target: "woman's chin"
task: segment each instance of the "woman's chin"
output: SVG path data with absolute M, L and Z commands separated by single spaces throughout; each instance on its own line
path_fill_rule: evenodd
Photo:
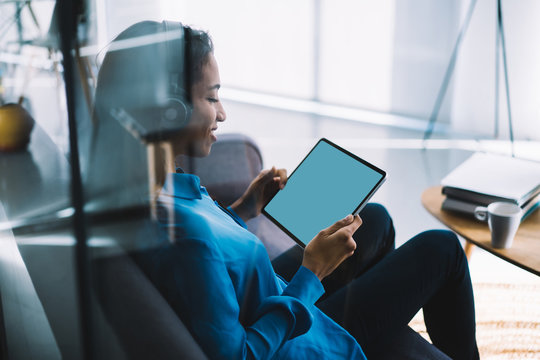
M 188 151 L 184 154 L 186 155 L 194 157 L 205 157 L 209 155 L 211 151 L 212 146 L 214 143 L 213 139 L 206 139 L 206 141 L 202 141 L 192 142 L 190 146 L 188 147 Z
M 212 147 L 213 143 L 209 143 L 207 144 L 201 145 L 197 150 L 194 156 L 199 157 L 206 157 L 210 154 Z
M 206 150 L 203 152 L 202 152 L 200 157 L 206 157 L 210 155 L 211 151 L 211 146 L 206 149 L 208 150 Z
M 217 137 L 213 134 L 211 134 L 211 136 L 210 141 L 206 144 L 205 145 L 203 151 L 203 156 L 207 156 L 210 154 L 213 144 L 217 141 Z

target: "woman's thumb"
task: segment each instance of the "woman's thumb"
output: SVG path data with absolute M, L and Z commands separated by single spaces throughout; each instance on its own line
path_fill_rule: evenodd
M 340 220 L 339 220 L 324 230 L 328 233 L 331 234 L 346 226 L 350 224 L 354 219 L 353 215 L 349 214 L 344 218 Z

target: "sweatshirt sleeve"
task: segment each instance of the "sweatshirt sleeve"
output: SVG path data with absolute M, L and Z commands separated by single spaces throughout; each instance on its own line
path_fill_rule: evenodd
M 194 239 L 183 240 L 171 245 L 160 258 L 160 262 L 165 283 L 174 284 L 165 291 L 167 299 L 179 314 L 208 356 L 213 359 L 271 359 L 286 341 L 307 332 L 310 328 L 313 320 L 310 308 L 324 291 L 319 279 L 307 268 L 301 267 L 281 295 L 271 296 L 264 299 L 251 318 L 249 323 L 241 323 L 239 302 L 230 276 L 219 252 L 213 246 L 212 242 Z

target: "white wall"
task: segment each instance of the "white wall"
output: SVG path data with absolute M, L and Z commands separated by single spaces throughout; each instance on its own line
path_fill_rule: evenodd
M 478 0 L 477 7 L 473 16 L 469 30 L 464 39 L 462 50 L 456 67 L 455 86 L 453 97 L 452 123 L 455 130 L 490 136 L 494 135 L 495 125 L 495 41 L 496 19 L 496 0 Z M 502 1 L 502 7 L 505 32 L 513 125 L 515 138 L 540 140 L 540 21 L 540 2 L 536 0 L 522 0 L 518 1 Z M 501 57 L 499 105 L 500 127 L 500 138 L 508 139 L 508 122 L 504 81 Z
M 107 17 L 105 24 L 107 41 L 133 22 L 145 19 L 164 20 L 180 20 L 187 24 L 209 30 L 214 37 L 223 86 L 310 100 L 315 96 L 324 102 L 425 119 L 431 114 L 459 30 L 471 0 L 294 0 L 261 1 L 257 0 L 161 0 L 157 2 L 146 0 L 97 0 Z M 492 136 L 494 129 L 494 61 L 496 0 L 479 0 L 461 47 L 454 75 L 438 118 L 438 122 L 451 123 L 454 130 L 475 137 Z M 540 139 L 540 45 L 540 21 L 540 1 L 536 0 L 503 1 L 515 136 L 519 139 Z M 501 73 L 500 121 L 502 138 L 508 138 L 504 81 Z M 314 43 L 314 15 L 317 4 L 321 4 L 320 47 L 318 55 Z M 316 56 L 319 64 L 319 89 L 314 89 Z
M 428 119 L 432 113 L 456 40 L 459 30 L 459 12 L 461 0 L 450 1 L 442 0 L 410 0 L 406 1 L 395 1 L 396 9 L 394 32 L 391 45 L 394 50 L 392 58 L 391 107 L 389 111 L 398 114 L 404 114 L 422 119 Z M 443 101 L 442 106 L 436 121 L 446 123 L 450 121 L 450 109 L 452 102 L 452 83 Z
M 327 102 L 387 112 L 391 109 L 392 79 L 392 63 L 394 48 L 395 0 L 372 1 L 368 0 L 322 0 L 321 19 L 320 78 L 320 100 Z
M 209 30 L 214 40 L 223 84 L 230 87 L 303 98 L 311 97 L 313 90 L 313 4 L 313 0 L 280 0 L 266 1 L 234 0 L 224 1 L 201 0 L 197 1 L 185 1 L 186 13 L 178 16 L 186 23 Z

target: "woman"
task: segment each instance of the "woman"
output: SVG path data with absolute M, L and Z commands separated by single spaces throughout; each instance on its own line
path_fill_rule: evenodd
M 429 231 L 418 235 L 393 252 L 394 232 L 390 217 L 382 206 L 371 204 L 358 216 L 348 216 L 320 232 L 300 254 L 290 252 L 277 259 L 274 267 L 290 280 L 286 282 L 277 275 L 260 240 L 246 229 L 245 221 L 260 214 L 262 207 L 272 194 L 285 186 L 287 179 L 284 169 L 271 168 L 262 172 L 252 183 L 240 199 L 227 208 L 217 205 L 200 184 L 198 177 L 179 171 L 164 175 L 164 185 L 158 197 L 158 216 L 163 235 L 170 244 L 160 254 L 156 264 L 161 291 L 210 358 L 362 359 L 381 355 L 406 328 L 413 316 L 423 307 L 427 328 L 434 345 L 453 359 L 478 359 L 472 289 L 466 258 L 455 235 L 447 231 Z M 227 116 L 219 98 L 220 78 L 211 40 L 207 33 L 179 26 L 187 35 L 187 85 L 192 111 L 183 128 L 170 138 L 175 155 L 208 156 L 216 139 L 215 132 Z M 149 50 L 141 47 L 126 53 L 122 50 L 109 51 L 101 68 L 96 97 L 96 111 L 109 121 L 110 107 L 123 102 L 110 99 L 112 85 L 118 86 L 118 76 L 113 82 L 109 77 L 122 69 L 132 75 L 122 81 L 132 84 L 140 76 L 148 81 L 151 77 L 140 72 L 166 71 L 166 64 L 156 70 L 157 51 L 152 51 L 154 62 L 128 72 L 129 59 L 144 59 Z M 133 25 L 112 42 L 164 33 L 168 30 L 167 23 L 144 22 Z M 130 84 L 121 91 L 120 99 L 130 98 L 136 86 Z M 183 82 L 178 78 L 170 78 L 173 89 Z M 160 111 L 154 116 L 160 121 Z

